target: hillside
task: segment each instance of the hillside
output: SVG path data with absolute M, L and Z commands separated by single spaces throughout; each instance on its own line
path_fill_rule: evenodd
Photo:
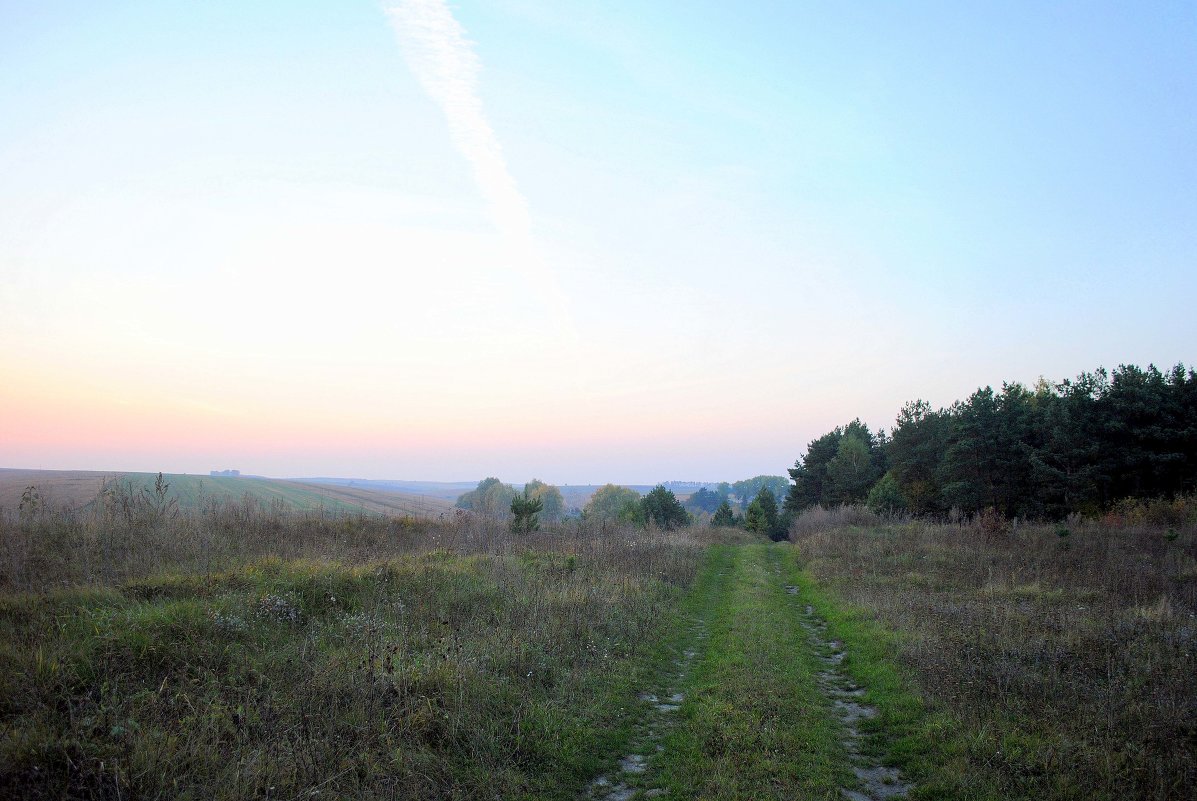
M 447 482 L 335 478 L 331 477 L 306 477 L 288 480 L 300 484 L 324 487 L 334 487 L 353 492 L 364 490 L 391 493 L 399 492 L 422 498 L 446 500 L 451 506 L 463 494 L 476 488 L 478 481 Z M 557 485 L 562 494 L 567 509 L 582 509 L 602 485 L 598 484 L 580 485 Z M 717 485 L 712 482 L 669 481 L 663 484 L 683 500 L 700 487 L 712 489 Z M 644 495 L 653 489 L 653 485 L 623 485 Z M 523 488 L 519 482 L 512 484 L 518 489 Z
M 246 495 L 268 504 L 279 502 L 296 511 L 362 512 L 401 516 L 435 517 L 452 510 L 459 495 L 476 488 L 477 482 L 443 482 L 317 477 L 279 479 L 253 476 L 218 476 L 187 474 L 165 474 L 171 490 L 183 508 L 196 508 L 202 495 L 229 501 L 240 500 Z M 50 507 L 83 508 L 94 500 L 105 481 L 128 479 L 139 485 L 149 486 L 157 475 L 152 473 L 124 473 L 117 471 L 70 471 L 0 468 L 0 508 L 16 509 L 27 486 L 35 486 Z M 602 484 L 560 485 L 567 509 L 582 509 Z M 682 500 L 702 483 L 666 482 Z M 652 485 L 626 485 L 643 495 L 652 489 Z
M 309 512 L 321 510 L 336 513 L 374 513 L 398 516 L 436 517 L 452 509 L 452 501 L 435 496 L 371 487 L 308 484 L 297 481 L 252 477 L 218 477 L 183 474 L 166 474 L 171 494 L 178 498 L 179 506 L 186 509 L 196 508 L 202 496 L 230 501 L 242 500 L 246 495 L 266 504 L 281 503 L 291 510 Z M 16 508 L 26 487 L 35 486 L 48 506 L 80 509 L 93 502 L 105 481 L 128 480 L 137 485 L 151 485 L 156 474 L 94 471 L 67 471 L 0 469 L 0 508 Z

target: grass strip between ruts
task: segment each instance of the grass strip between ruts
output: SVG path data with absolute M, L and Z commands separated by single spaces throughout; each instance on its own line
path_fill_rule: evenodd
M 838 724 L 815 680 L 819 665 L 785 587 L 796 569 L 784 546 L 762 545 L 712 546 L 687 601 L 689 614 L 703 622 L 708 636 L 683 690 L 686 696 L 677 727 L 669 735 L 656 766 L 671 798 L 747 799 L 784 798 L 836 799 L 852 779 Z

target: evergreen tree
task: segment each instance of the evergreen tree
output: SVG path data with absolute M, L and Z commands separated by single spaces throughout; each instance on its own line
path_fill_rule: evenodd
M 710 523 L 714 526 L 727 527 L 734 526 L 736 522 L 734 513 L 728 500 L 725 498 L 716 509 Z
M 687 525 L 689 521 L 689 516 L 674 494 L 662 485 L 658 485 L 641 500 L 641 506 L 646 522 L 651 522 L 661 528 L 671 529 Z
M 541 498 L 531 496 L 526 488 L 523 493 L 512 498 L 510 505 L 510 510 L 512 517 L 510 525 L 513 533 L 529 533 L 539 528 L 539 514 L 544 506 Z
M 758 506 L 761 512 L 763 527 L 760 532 L 777 541 L 784 538 L 784 532 L 781 527 L 779 519 L 779 512 L 776 497 L 768 487 L 763 487 L 750 505 L 750 509 L 754 505 Z
M 870 510 L 878 514 L 892 514 L 903 511 L 907 508 L 908 503 L 892 470 L 877 481 L 869 491 L 866 502 Z
M 687 500 L 685 506 L 696 511 L 711 513 L 719 506 L 721 499 L 716 493 L 705 488 L 700 488 L 697 492 L 693 493 Z
M 757 534 L 768 535 L 768 526 L 762 506 L 755 498 L 748 506 L 745 512 L 744 521 L 746 529 Z
M 824 488 L 827 481 L 827 465 L 837 454 L 840 440 L 843 435 L 842 428 L 838 428 L 810 442 L 806 453 L 788 472 L 793 482 L 786 499 L 786 507 L 797 512 L 824 502 Z
M 866 497 L 870 488 L 877 478 L 875 461 L 868 445 L 857 433 L 842 435 L 837 448 L 836 456 L 827 463 L 825 484 L 823 490 L 821 504 L 828 506 L 835 506 L 862 502 Z
M 952 424 L 950 414 L 943 410 L 933 411 L 927 402 L 919 400 L 905 404 L 899 413 L 893 433 L 886 447 L 887 457 L 894 477 L 903 496 L 909 504 L 910 511 L 917 515 L 938 514 L 946 510 L 942 505 L 938 480 L 939 466 L 948 442 Z
M 1102 479 L 1100 445 L 1097 429 L 1096 402 L 1106 382 L 1104 374 L 1082 373 L 1075 382 L 1066 380 L 1045 393 L 1041 411 L 1043 434 L 1042 446 L 1033 454 L 1033 474 L 1039 506 L 1048 517 L 1061 518 L 1073 511 L 1097 512 L 1099 488 L 1107 482 Z
M 810 443 L 806 454 L 788 471 L 794 483 L 789 487 L 784 506 L 791 515 L 815 505 L 829 506 L 863 501 L 871 485 L 885 470 L 884 435 L 879 433 L 875 435 L 858 418 L 847 425 L 839 427 Z
M 940 514 L 952 506 L 972 515 L 989 507 L 1006 516 L 1057 519 L 1073 512 L 1095 513 L 1125 498 L 1169 498 L 1197 491 L 1197 372 L 1179 365 L 1167 371 L 1123 365 L 1109 375 L 1103 368 L 1054 385 L 1041 378 L 1030 391 L 1020 383 L 1003 384 L 1000 393 L 986 386 L 946 410 L 933 411 L 925 401 L 908 402 L 899 413 L 892 438 L 873 434 L 858 419 L 813 441 L 789 473 L 794 481 L 785 500 L 786 516 L 793 516 L 809 506 L 857 502 L 865 497 L 873 507 L 891 509 L 903 502 L 915 515 Z
M 957 507 L 968 512 L 996 506 L 998 497 L 997 484 L 1000 480 L 998 461 L 998 400 L 991 386 L 976 391 L 964 402 L 957 402 L 952 408 L 953 428 L 950 441 L 940 465 L 938 478 L 945 507 Z

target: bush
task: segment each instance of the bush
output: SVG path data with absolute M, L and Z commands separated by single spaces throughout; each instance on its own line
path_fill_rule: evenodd
M 1115 503 L 1101 519 L 1105 525 L 1118 528 L 1143 527 L 1147 526 L 1177 528 L 1197 528 L 1197 495 L 1187 495 L 1169 499 L 1165 498 L 1145 499 L 1127 498 Z
M 818 506 L 810 507 L 799 514 L 792 522 L 789 529 L 789 537 L 793 542 L 805 536 L 838 528 L 851 527 L 867 527 L 879 525 L 883 522 L 881 517 L 864 506 L 855 506 L 843 505 L 829 509 Z

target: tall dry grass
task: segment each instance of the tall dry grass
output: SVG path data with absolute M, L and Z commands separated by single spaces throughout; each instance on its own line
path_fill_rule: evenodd
M 504 521 L 460 510 L 437 519 L 359 514 L 294 512 L 279 504 L 266 504 L 249 495 L 236 502 L 211 498 L 196 511 L 181 512 L 169 502 L 124 485 L 115 485 L 82 510 L 37 504 L 25 509 L 0 509 L 0 591 L 37 590 L 56 586 L 109 585 L 166 571 L 185 574 L 217 572 L 264 557 L 325 560 L 358 563 L 437 550 L 460 554 L 508 554 L 531 549 L 600 557 L 636 572 L 653 572 L 669 551 L 701 542 L 727 539 L 725 534 L 703 528 L 671 532 L 593 521 L 573 521 L 514 536 Z
M 515 536 L 501 523 L 465 513 L 441 521 L 296 515 L 253 502 L 210 504 L 197 514 L 177 514 L 169 504 L 115 500 L 76 514 L 33 505 L 0 517 L 0 798 L 418 798 L 574 797 L 626 744 L 641 673 L 649 669 L 673 607 L 697 570 L 703 533 L 653 531 L 580 523 Z
M 862 509 L 808 512 L 796 521 L 791 535 L 812 574 L 845 601 L 899 633 L 900 658 L 915 677 L 926 699 L 955 722 L 959 755 L 952 769 L 995 786 L 1004 798 L 1190 798 L 1197 783 L 1197 536 L 1190 522 L 1174 527 L 1147 524 L 1142 518 L 1115 526 L 1077 519 L 1062 525 L 1021 525 L 987 516 L 954 525 L 882 520 Z

